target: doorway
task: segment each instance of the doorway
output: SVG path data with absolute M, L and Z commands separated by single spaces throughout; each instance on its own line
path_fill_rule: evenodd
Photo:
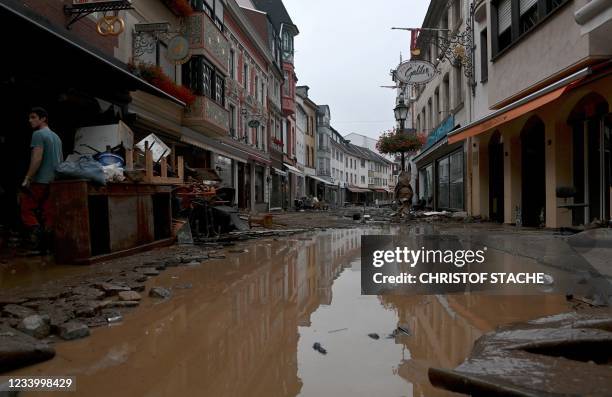
M 612 116 L 608 113 L 609 109 L 607 101 L 598 94 L 592 93 L 587 95 L 575 106 L 568 119 L 568 123 L 572 126 L 573 159 L 572 163 L 574 188 L 576 193 L 574 197 L 574 203 L 584 204 L 572 212 L 572 225 L 577 226 L 587 224 L 596 221 L 606 221 L 610 219 L 611 165 L 611 151 L 610 136 L 612 128 Z
M 545 173 L 545 125 L 536 115 L 527 121 L 521 133 L 522 159 L 522 169 L 521 220 L 523 226 L 538 227 L 543 226 L 545 222 L 546 208 L 546 193 L 545 188 L 546 184 Z
M 238 207 L 241 209 L 248 209 L 250 206 L 250 164 L 238 163 Z
M 500 132 L 496 131 L 491 138 L 488 146 L 489 154 L 489 217 L 492 222 L 504 223 L 504 150 Z

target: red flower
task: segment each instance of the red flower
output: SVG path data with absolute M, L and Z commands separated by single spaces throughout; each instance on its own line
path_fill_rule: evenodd
M 165 74 L 161 68 L 155 65 L 144 63 L 140 63 L 136 64 L 131 61 L 128 65 L 130 71 L 161 90 L 189 105 L 193 104 L 197 98 L 190 89 L 184 86 L 177 84 Z
M 378 151 L 384 154 L 390 154 L 406 152 L 416 152 L 422 147 L 426 140 L 426 134 L 409 132 L 402 132 L 394 129 L 386 132 L 381 135 L 376 145 Z
M 167 7 L 174 13 L 179 16 L 186 17 L 191 16 L 194 12 L 194 11 L 190 4 L 187 0 L 163 0 Z

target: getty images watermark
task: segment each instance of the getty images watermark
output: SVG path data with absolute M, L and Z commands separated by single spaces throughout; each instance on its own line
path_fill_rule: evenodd
M 556 293 L 565 294 L 569 291 L 576 292 L 576 288 L 586 288 L 579 274 L 539 262 L 530 258 L 519 255 L 509 255 L 504 251 L 491 248 L 473 241 L 462 241 L 456 236 L 438 235 L 391 236 L 371 235 L 362 237 L 362 253 L 361 264 L 362 293 L 371 295 L 388 294 L 438 294 L 472 292 L 483 292 L 508 295 Z

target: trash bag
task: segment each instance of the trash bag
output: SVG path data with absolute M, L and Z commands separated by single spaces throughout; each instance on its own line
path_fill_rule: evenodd
M 84 155 L 79 157 L 76 161 L 66 161 L 59 164 L 55 169 L 58 179 L 85 179 L 98 184 L 102 185 L 106 184 L 105 174 L 102 165 L 89 155 Z
M 123 169 L 118 163 L 102 166 L 106 182 L 122 182 L 125 178 Z

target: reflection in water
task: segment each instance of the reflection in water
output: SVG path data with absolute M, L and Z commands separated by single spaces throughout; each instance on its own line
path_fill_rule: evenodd
M 452 395 L 429 386 L 425 371 L 429 365 L 453 367 L 466 357 L 475 339 L 498 323 L 535 317 L 565 309 L 561 299 L 541 297 L 526 299 L 478 296 L 382 297 L 360 295 L 360 236 L 365 233 L 382 233 L 378 230 L 351 229 L 322 232 L 279 240 L 259 240 L 246 246 L 248 253 L 226 255 L 228 259 L 209 261 L 196 268 L 170 269 L 147 286 L 172 286 L 190 282 L 192 289 L 175 289 L 173 298 L 163 302 L 145 299 L 140 308 L 126 316 L 123 324 L 94 330 L 91 338 L 57 345 L 58 356 L 54 360 L 14 372 L 20 375 L 73 375 L 77 377 L 77 395 L 160 396 L 189 395 L 232 396 L 361 395 L 422 396 Z M 412 336 L 386 339 L 398 323 L 407 324 Z M 328 355 L 322 355 L 311 348 L 316 341 L 328 349 Z M 382 337 L 378 340 L 369 339 L 367 335 L 374 332 Z

